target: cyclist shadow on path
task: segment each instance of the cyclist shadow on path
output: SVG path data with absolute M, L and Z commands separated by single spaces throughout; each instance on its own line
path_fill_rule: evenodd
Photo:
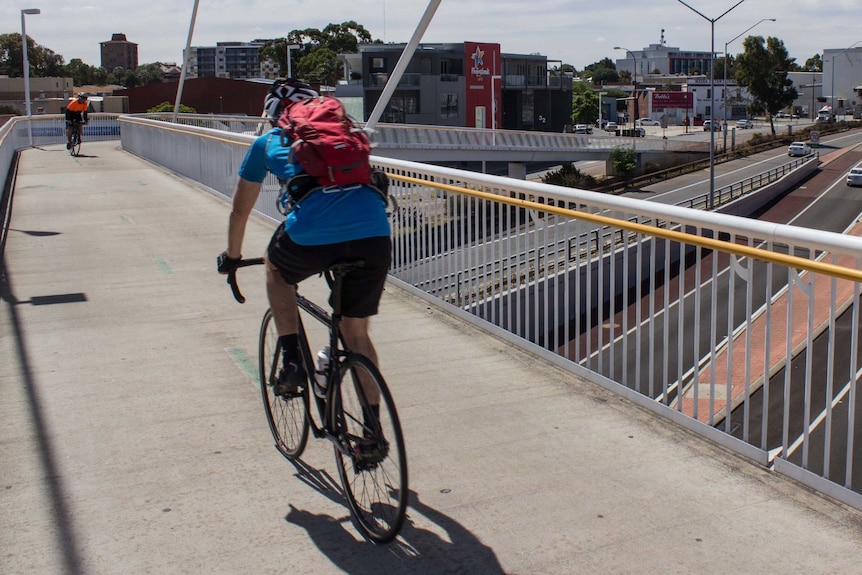
M 353 575 L 405 574 L 414 575 L 434 575 L 446 573 L 505 575 L 493 550 L 484 544 L 473 534 L 452 518 L 424 504 L 416 493 L 411 490 L 406 520 L 395 542 L 382 546 L 366 541 L 357 542 L 349 512 L 339 518 L 298 509 L 292 505 L 284 520 L 304 529 L 320 551 L 328 557 L 337 568 Z M 340 485 L 325 471 L 315 469 L 300 461 L 293 461 L 300 480 L 335 502 L 346 505 Z M 417 521 L 419 514 L 427 521 Z

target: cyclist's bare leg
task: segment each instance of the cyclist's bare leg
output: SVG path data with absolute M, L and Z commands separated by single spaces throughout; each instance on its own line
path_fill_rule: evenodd
M 78 138 L 79 142 L 83 141 L 82 137 L 83 135 L 83 124 L 78 122 L 77 126 Z
M 379 369 L 378 359 L 375 348 L 371 340 L 369 333 L 370 318 L 355 318 L 346 316 L 342 318 L 341 331 L 348 348 L 354 352 L 363 355 L 372 361 Z M 380 401 L 378 387 L 372 382 L 365 381 L 366 372 L 362 371 L 360 375 L 365 393 L 370 405 L 379 405 Z
M 269 302 L 276 325 L 277 332 L 279 337 L 298 333 L 298 325 L 297 318 L 298 310 L 295 287 L 287 283 L 275 267 L 269 261 L 265 256 L 266 278 L 266 285 Z
M 67 137 L 67 144 L 71 142 L 72 132 L 73 128 L 71 125 L 67 125 L 66 133 Z

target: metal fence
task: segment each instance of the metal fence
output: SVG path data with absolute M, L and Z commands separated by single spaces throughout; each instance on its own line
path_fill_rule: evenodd
M 862 509 L 862 456 L 860 452 L 859 360 L 860 232 L 855 227 L 842 234 L 826 232 L 420 164 L 374 156 L 374 163 L 389 172 L 397 207 L 393 213 L 393 280 L 450 311 L 754 460 L 797 479 L 852 506 Z M 119 120 L 123 148 L 230 198 L 240 162 L 252 136 L 205 127 L 123 116 Z M 256 210 L 275 219 L 276 181 L 267 180 Z M 17 124 L 0 131 L 0 154 L 6 157 L 8 141 L 22 145 Z

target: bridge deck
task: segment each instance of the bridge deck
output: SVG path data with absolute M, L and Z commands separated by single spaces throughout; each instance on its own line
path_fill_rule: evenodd
M 329 445 L 310 442 L 302 474 L 273 450 L 257 389 L 248 374 L 256 358 L 257 324 L 266 304 L 260 269 L 248 270 L 241 278 L 249 302 L 237 305 L 213 266 L 224 244 L 228 206 L 222 201 L 121 151 L 117 142 L 84 143 L 85 157 L 70 158 L 60 146 L 28 150 L 22 156 L 5 252 L 0 321 L 0 428 L 2 545 L 0 572 L 7 573 L 480 573 L 856 573 L 862 540 L 862 516 L 723 450 L 599 388 L 537 360 L 390 285 L 373 328 L 384 371 L 393 389 L 407 436 L 413 499 L 401 541 L 382 549 L 358 540 L 339 490 Z M 245 255 L 262 251 L 273 224 L 253 220 L 247 234 Z M 312 281 L 305 291 L 323 297 L 322 286 Z

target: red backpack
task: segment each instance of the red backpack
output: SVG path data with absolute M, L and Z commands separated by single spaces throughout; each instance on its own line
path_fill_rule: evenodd
M 353 124 L 340 101 L 332 97 L 320 96 L 289 105 L 279 119 L 278 125 L 282 128 L 282 142 L 287 137 L 291 142 L 291 162 L 300 164 L 306 173 L 316 178 L 321 186 L 362 183 L 367 184 L 371 182 L 370 153 L 370 143 L 365 133 Z

